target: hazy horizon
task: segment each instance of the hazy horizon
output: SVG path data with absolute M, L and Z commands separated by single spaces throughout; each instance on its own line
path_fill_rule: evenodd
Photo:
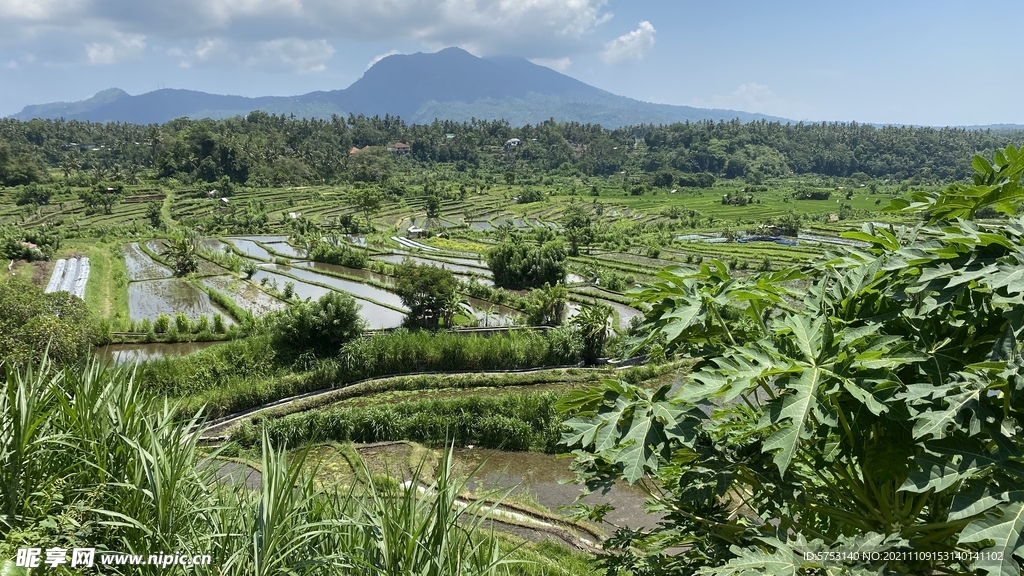
M 527 5 L 506 6 L 480 0 L 457 3 L 413 1 L 382 9 L 354 1 L 226 0 L 141 5 L 120 0 L 50 0 L 30 3 L 0 0 L 0 81 L 8 88 L 0 94 L 0 116 L 15 114 L 27 105 L 82 100 L 113 86 L 135 95 L 166 87 L 254 97 L 295 95 L 346 88 L 361 76 L 371 63 L 390 53 L 430 52 L 455 45 L 481 56 L 511 55 L 527 58 L 612 93 L 649 102 L 761 113 L 797 120 L 945 126 L 1024 124 L 1024 112 L 1014 105 L 1024 80 L 1004 72 L 1002 34 L 993 33 L 993 23 L 1019 21 L 1024 5 L 999 1 L 983 11 L 970 11 L 953 2 L 865 3 L 835 6 L 799 1 L 780 7 L 731 1 L 708 6 L 693 2 L 633 2 L 598 0 L 538 0 Z

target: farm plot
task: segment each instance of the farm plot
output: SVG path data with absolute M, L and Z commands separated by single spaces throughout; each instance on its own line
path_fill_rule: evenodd
M 180 312 L 191 320 L 196 320 L 201 317 L 219 314 L 224 317 L 225 324 L 233 324 L 230 314 L 215 305 L 206 293 L 181 278 L 169 278 L 128 283 L 128 298 L 129 316 L 132 321 L 140 321 L 146 319 L 152 321 L 162 314 L 173 317 Z
M 373 258 L 376 260 L 393 264 L 400 264 L 407 259 L 415 263 L 442 268 L 457 273 L 482 275 L 488 277 L 492 276 L 490 270 L 486 268 L 456 264 L 444 261 L 415 256 L 411 256 L 400 254 L 390 254 Z
M 202 283 L 227 295 L 241 308 L 257 316 L 262 316 L 271 312 L 284 310 L 288 304 L 260 290 L 255 284 L 230 276 L 225 275 L 202 278 Z
M 403 306 L 400 298 L 395 294 L 379 288 L 366 284 L 318 273 L 308 268 L 274 264 L 263 265 L 263 268 L 313 284 L 322 284 L 340 292 L 348 293 L 355 297 L 367 300 L 371 300 L 389 306 L 399 308 Z
M 85 288 L 90 272 L 89 258 L 82 257 L 80 258 L 71 258 L 67 260 L 60 260 L 56 263 L 45 292 L 54 292 L 65 291 L 84 300 Z
M 131 243 L 123 245 L 123 251 L 127 268 L 128 281 L 136 281 L 151 280 L 169 278 L 173 276 L 173 272 L 168 268 L 158 263 L 141 249 L 138 243 Z
M 271 251 L 276 254 L 290 258 L 303 259 L 307 257 L 307 253 L 304 249 L 297 248 L 285 242 L 263 242 L 264 246 Z
M 253 240 L 244 238 L 234 237 L 230 237 L 225 239 L 247 256 L 258 260 L 267 261 L 272 261 L 274 257 L 273 255 Z
M 306 299 L 317 300 L 323 296 L 336 290 L 323 286 L 307 283 L 264 269 L 259 269 L 254 276 L 254 280 L 263 283 L 265 277 L 267 285 L 280 290 L 286 283 L 291 282 L 294 287 L 294 293 L 300 299 Z M 357 303 L 361 306 L 360 315 L 366 322 L 369 329 L 384 329 L 400 327 L 406 314 L 371 302 L 357 299 Z
M 588 303 L 593 302 L 605 305 L 613 309 L 618 319 L 618 327 L 623 329 L 628 328 L 633 318 L 643 316 L 643 312 L 622 304 L 608 300 L 593 297 L 592 295 L 586 295 L 585 301 Z M 576 302 L 569 302 L 567 305 L 567 320 L 575 317 L 581 311 L 581 305 Z

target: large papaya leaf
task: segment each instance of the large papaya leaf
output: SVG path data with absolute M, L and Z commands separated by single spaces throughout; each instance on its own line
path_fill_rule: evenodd
M 986 559 L 977 561 L 974 567 L 986 570 L 989 575 L 1008 576 L 1019 576 L 1024 568 L 1024 564 L 1014 559 L 1014 555 L 1024 559 L 1024 491 L 1007 494 L 1008 501 L 989 510 L 984 517 L 968 524 L 960 534 L 959 543 L 974 543 L 988 541 L 994 542 L 992 546 L 986 547 L 983 551 L 989 554 L 996 553 L 994 558 L 990 556 Z
M 569 431 L 563 434 L 562 442 L 570 448 L 578 446 L 619 467 L 623 478 L 632 484 L 650 472 L 657 471 L 660 457 L 667 457 L 671 442 L 678 442 L 683 445 L 692 445 L 705 415 L 698 408 L 673 403 L 667 399 L 668 386 L 652 392 L 617 381 L 608 381 L 600 395 L 600 404 L 595 408 L 598 396 L 595 391 L 582 395 L 578 394 L 567 400 L 561 407 L 578 407 L 583 415 L 566 421 Z
M 816 423 L 811 416 L 819 409 L 819 393 L 824 377 L 823 370 L 813 367 L 800 371 L 796 378 L 789 378 L 785 380 L 786 393 L 773 402 L 762 423 L 771 422 L 779 427 L 763 444 L 763 452 L 775 452 L 773 460 L 783 475 L 794 457 L 801 439 L 806 439 L 812 436 Z

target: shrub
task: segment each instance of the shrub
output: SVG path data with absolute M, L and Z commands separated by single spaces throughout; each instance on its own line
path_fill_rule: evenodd
M 162 334 L 168 331 L 170 324 L 170 318 L 168 315 L 161 313 L 157 317 L 154 323 L 154 332 Z
M 191 331 L 192 322 L 184 313 L 180 312 L 175 315 L 174 321 L 175 327 L 179 333 L 186 334 Z
M 276 344 L 281 349 L 294 354 L 311 351 L 319 355 L 334 355 L 344 343 L 360 336 L 366 324 L 359 316 L 359 306 L 350 295 L 331 291 L 316 301 L 299 303 L 276 315 L 269 320 Z

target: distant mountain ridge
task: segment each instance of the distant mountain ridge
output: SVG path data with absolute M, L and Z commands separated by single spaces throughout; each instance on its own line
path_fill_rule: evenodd
M 687 121 L 738 119 L 743 122 L 762 120 L 787 121 L 783 118 L 748 112 L 653 104 L 616 95 L 521 58 L 509 57 L 479 58 L 455 47 L 436 52 L 386 56 L 347 89 L 315 92 L 291 97 L 249 97 L 211 94 L 189 90 L 163 89 L 134 96 L 115 88 L 102 91 L 88 100 L 26 106 L 14 119 L 59 118 L 98 122 L 162 123 L 181 117 L 221 119 L 260 110 L 271 113 L 324 118 L 333 114 L 396 115 L 411 123 L 428 123 L 434 120 L 504 119 L 515 125 L 536 124 L 550 118 L 613 127 L 644 123 L 660 124 Z

